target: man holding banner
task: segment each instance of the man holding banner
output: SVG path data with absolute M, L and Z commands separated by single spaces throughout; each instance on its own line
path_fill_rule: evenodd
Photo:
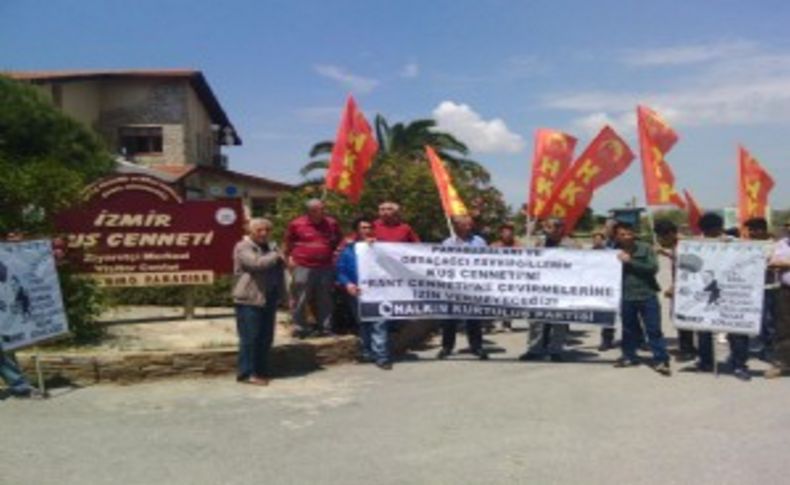
M 569 325 L 560 323 L 554 324 L 536 321 L 530 322 L 527 346 L 527 351 L 518 358 L 522 361 L 539 360 L 547 356 L 554 362 L 563 362 L 562 354 Z M 545 240 L 538 246 L 549 248 L 560 248 L 575 249 L 579 247 L 571 238 L 563 236 L 565 228 L 562 219 L 552 218 L 544 221 Z
M 751 378 L 747 367 L 749 339 L 747 335 L 729 333 L 727 337 L 730 350 L 729 360 L 735 377 L 741 380 L 747 381 Z M 714 354 L 712 332 L 698 332 L 699 348 L 699 360 L 695 370 L 702 372 L 709 372 L 713 370 L 714 364 Z M 700 229 L 702 230 L 704 239 L 720 240 L 724 233 L 724 221 L 718 214 L 710 212 L 703 215 L 699 221 Z M 710 300 L 711 304 L 716 303 L 717 297 L 720 292 L 714 279 L 709 286 Z
M 448 320 L 442 322 L 442 347 L 437 356 L 438 360 L 444 359 L 451 355 L 455 346 L 457 327 L 459 323 L 464 325 L 471 353 L 481 360 L 488 360 L 488 353 L 483 349 L 482 320 L 464 319 L 466 320 Z M 442 246 L 460 246 L 483 247 L 487 246 L 485 240 L 473 233 L 473 221 L 469 215 L 460 215 L 452 218 L 452 223 L 454 230 L 454 235 L 444 240 Z

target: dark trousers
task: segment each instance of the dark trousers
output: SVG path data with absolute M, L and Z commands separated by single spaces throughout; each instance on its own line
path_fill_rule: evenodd
M 732 334 L 727 334 L 727 338 L 730 350 L 730 360 L 734 368 L 745 368 L 748 359 L 749 345 L 749 337 L 746 335 Z M 710 367 L 713 365 L 713 337 L 711 332 L 698 332 L 699 354 L 699 361 L 701 366 Z
M 456 340 L 457 326 L 460 322 L 464 324 L 470 350 L 475 351 L 482 349 L 482 344 L 483 340 L 482 333 L 482 320 L 448 320 L 442 322 L 442 348 L 449 351 L 454 349 Z
M 677 330 L 679 351 L 684 354 L 696 354 L 696 349 L 694 345 L 694 332 L 690 330 Z
M 777 293 L 775 305 L 775 320 L 776 330 L 774 348 L 774 356 L 777 364 L 786 368 L 790 367 L 790 286 L 782 286 Z
M 766 354 L 773 350 L 775 341 L 776 329 L 775 315 L 777 304 L 778 289 L 771 289 L 764 292 L 764 300 L 761 327 L 759 338 L 762 349 Z
M 634 361 L 638 359 L 637 351 L 639 345 L 640 317 L 649 344 L 652 352 L 654 361 L 659 362 L 668 362 L 669 358 L 666 349 L 666 345 L 661 328 L 661 308 L 656 296 L 652 296 L 645 300 L 633 301 L 623 301 L 621 314 L 622 322 L 622 352 L 625 359 Z
M 275 325 L 276 305 L 276 294 L 271 298 L 267 298 L 266 306 L 239 305 L 235 306 L 239 343 L 237 378 L 241 380 L 254 376 L 263 377 L 268 375 L 268 355 L 273 342 Z

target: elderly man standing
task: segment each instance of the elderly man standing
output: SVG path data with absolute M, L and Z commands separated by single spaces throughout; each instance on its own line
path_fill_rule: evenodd
M 541 360 L 547 356 L 554 362 L 560 362 L 564 360 L 562 354 L 569 326 L 565 324 L 553 324 L 542 322 L 530 322 L 527 351 L 518 358 L 522 361 Z M 578 245 L 570 237 L 564 236 L 564 220 L 553 218 L 545 221 L 543 227 L 546 239 L 537 246 L 548 248 L 559 248 L 578 249 Z
M 273 225 L 266 219 L 252 219 L 248 225 L 249 234 L 235 246 L 233 255 L 235 279 L 232 294 L 235 305 L 239 343 L 237 381 L 246 383 L 260 385 L 269 385 L 268 361 L 268 354 L 273 342 L 277 304 L 284 292 L 284 264 L 283 257 L 274 243 L 267 241 Z
M 437 356 L 438 359 L 444 359 L 452 353 L 455 346 L 457 327 L 460 322 L 464 324 L 471 353 L 481 360 L 488 360 L 488 354 L 483 347 L 482 326 L 482 320 L 465 319 L 467 320 L 448 320 L 442 322 L 442 347 Z M 473 222 L 470 216 L 454 216 L 452 222 L 455 234 L 443 241 L 442 246 L 462 246 L 483 247 L 487 246 L 485 240 L 473 233 Z
M 402 221 L 400 215 L 400 207 L 397 203 L 390 201 L 383 201 L 378 208 L 378 218 L 373 223 L 373 227 L 376 240 L 382 242 L 403 242 L 416 243 L 421 241 L 410 225 Z
M 312 304 L 317 321 L 318 330 L 327 335 L 333 335 L 332 319 L 333 305 L 332 295 L 334 276 L 333 256 L 342 236 L 337 222 L 324 214 L 324 203 L 317 199 L 311 199 L 306 204 L 307 213 L 293 220 L 288 224 L 285 235 L 285 254 L 292 272 L 291 295 L 292 316 L 295 328 L 293 333 L 294 337 L 303 338 L 307 336 L 307 326 L 305 313 L 308 306 Z

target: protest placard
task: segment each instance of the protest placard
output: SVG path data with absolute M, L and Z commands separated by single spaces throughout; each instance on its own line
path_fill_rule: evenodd
M 69 332 L 50 240 L 36 240 L 32 241 L 0 243 L 0 349 L 5 350 L 12 350 L 28 346 L 66 334 Z
M 702 240 L 680 241 L 676 259 L 676 280 L 674 288 L 674 321 L 676 327 L 689 330 L 722 332 L 757 335 L 761 326 L 766 266 L 765 248 L 762 242 L 733 242 Z
M 615 324 L 620 302 L 621 288 L 621 265 L 614 251 L 590 251 L 555 248 L 538 249 L 515 248 L 463 247 L 426 244 L 378 243 L 356 245 L 360 280 L 360 314 L 362 320 L 391 319 L 502 319 L 525 318 L 558 323 L 581 323 L 611 326 Z

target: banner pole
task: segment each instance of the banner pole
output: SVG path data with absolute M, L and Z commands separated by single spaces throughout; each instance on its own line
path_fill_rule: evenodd
M 714 374 L 717 379 L 719 376 L 719 366 L 718 362 L 716 349 L 717 343 L 717 332 L 711 332 L 712 348 L 712 358 L 713 360 Z
M 45 383 L 41 366 L 40 357 L 39 353 L 36 351 L 33 356 L 36 374 L 37 375 L 38 387 L 42 397 L 47 398 L 48 394 Z

